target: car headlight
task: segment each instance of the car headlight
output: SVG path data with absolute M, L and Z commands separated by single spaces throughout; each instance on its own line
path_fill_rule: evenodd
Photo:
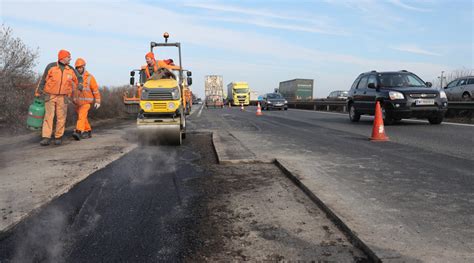
M 169 102 L 168 104 L 168 108 L 171 110 L 173 110 L 175 108 L 175 104 L 173 102 Z
M 268 104 L 272 104 L 272 102 L 271 101 L 267 101 Z
M 445 92 L 444 91 L 440 91 L 440 98 L 443 99 L 447 99 L 447 96 Z
M 404 95 L 402 93 L 394 91 L 390 91 L 389 94 L 390 99 L 393 100 L 404 99 Z
M 286 100 L 283 102 L 286 104 L 289 102 Z
M 179 89 L 177 88 L 172 89 L 172 92 L 171 92 L 173 100 L 178 100 L 180 96 Z
M 144 109 L 148 111 L 152 109 L 153 106 L 152 103 L 148 102 L 147 101 L 144 105 Z

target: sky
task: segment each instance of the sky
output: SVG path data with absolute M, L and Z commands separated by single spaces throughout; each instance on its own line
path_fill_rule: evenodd
M 66 49 L 72 53 L 73 61 L 80 56 L 87 61 L 87 70 L 95 76 L 100 85 L 111 86 L 126 85 L 129 81 L 129 71 L 145 64 L 144 55 L 150 50 L 150 41 L 161 42 L 165 31 L 170 33 L 170 42 L 181 42 L 183 67 L 193 72 L 193 93 L 204 96 L 204 76 L 209 75 L 222 75 L 225 85 L 233 81 L 247 81 L 251 89 L 261 94 L 274 91 L 281 81 L 298 78 L 314 79 L 314 97 L 326 97 L 332 90 L 348 90 L 359 73 L 373 70 L 382 71 L 407 70 L 416 74 L 426 81 L 435 81 L 442 71 L 447 72 L 460 69 L 474 69 L 474 13 L 473 0 L 336 0 L 302 1 L 298 0 L 268 1 L 112 1 L 108 0 L 56 1 L 44 1 L 0 0 L 1 23 L 11 28 L 15 36 L 20 38 L 30 47 L 40 52 L 36 70 L 41 73 L 47 64 L 57 60 L 57 50 Z M 169 49 L 154 49 L 157 59 L 173 58 L 177 61 L 177 52 Z

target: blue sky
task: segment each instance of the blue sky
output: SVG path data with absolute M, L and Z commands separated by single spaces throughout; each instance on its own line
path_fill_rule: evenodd
M 166 31 L 171 35 L 170 41 L 181 41 L 183 49 L 183 66 L 193 71 L 193 91 L 202 96 L 204 76 L 214 74 L 223 75 L 225 84 L 234 81 L 247 81 L 252 89 L 260 93 L 271 92 L 281 81 L 297 78 L 315 79 L 314 96 L 325 97 L 331 90 L 348 89 L 359 73 L 372 70 L 410 70 L 427 81 L 434 81 L 441 71 L 449 72 L 458 69 L 474 69 L 474 21 L 473 0 L 440 1 L 430 0 L 379 0 L 261 1 L 142 1 L 1 1 L 0 10 L 1 22 L 13 29 L 15 35 L 23 39 L 26 44 L 34 48 L 38 47 L 40 54 L 36 71 L 41 72 L 46 64 L 56 59 L 58 50 L 64 48 L 71 51 L 73 58 L 82 57 L 88 62 L 87 69 L 96 76 L 99 84 L 109 86 L 127 84 L 129 70 L 144 64 L 144 55 L 149 49 L 149 41 L 162 41 L 162 33 Z M 177 57 L 174 52 L 156 50 L 157 58 Z

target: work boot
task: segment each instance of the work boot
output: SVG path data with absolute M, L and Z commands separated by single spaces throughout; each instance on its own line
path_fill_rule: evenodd
M 82 140 L 83 139 L 88 139 L 89 137 L 88 136 L 88 132 L 81 132 L 80 136 Z
M 54 144 L 59 146 L 60 145 L 62 144 L 62 137 L 58 138 L 55 138 Z
M 41 141 L 40 140 L 40 145 L 42 146 L 46 146 L 50 145 L 50 138 L 43 137 Z
M 88 134 L 88 138 L 91 138 L 92 136 L 92 131 L 88 131 L 87 134 Z
M 79 132 L 75 130 L 73 134 L 72 135 L 72 136 L 75 140 L 80 141 L 81 139 L 81 134 L 77 133 Z

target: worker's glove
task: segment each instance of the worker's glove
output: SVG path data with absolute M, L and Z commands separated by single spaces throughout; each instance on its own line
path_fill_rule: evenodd
M 95 109 L 98 109 L 100 107 L 100 103 L 95 103 L 94 106 Z

